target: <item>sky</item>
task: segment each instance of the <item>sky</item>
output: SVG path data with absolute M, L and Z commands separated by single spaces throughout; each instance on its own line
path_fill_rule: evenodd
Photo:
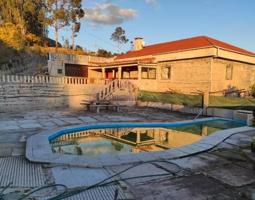
M 118 52 L 117 44 L 110 39 L 111 35 L 114 31 L 116 27 L 121 26 L 126 32 L 127 37 L 131 42 L 136 37 L 143 37 L 146 45 L 186 38 L 201 35 L 206 35 L 222 41 L 227 42 L 239 47 L 255 52 L 255 0 L 83 0 L 82 4 L 85 11 L 85 16 L 81 21 L 81 29 L 76 39 L 76 43 L 85 49 L 91 51 L 96 51 L 99 47 L 114 52 Z M 60 41 L 62 44 L 64 39 L 71 41 L 69 29 L 66 28 L 60 31 Z M 120 46 L 120 51 L 124 52 L 131 49 L 131 44 L 129 42 Z M 54 38 L 53 29 L 49 29 L 49 37 Z

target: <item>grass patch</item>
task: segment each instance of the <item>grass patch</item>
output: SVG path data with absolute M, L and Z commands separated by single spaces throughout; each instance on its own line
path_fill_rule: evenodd
M 255 98 L 247 98 L 233 97 L 215 96 L 210 96 L 209 103 L 210 101 L 210 107 L 217 107 L 231 109 L 239 109 L 250 110 L 254 110 L 255 108 Z
M 157 102 L 173 104 L 189 106 L 194 107 L 201 107 L 202 105 L 202 96 L 200 95 L 191 95 L 175 93 L 150 92 L 148 91 L 140 91 L 138 96 L 138 100 L 143 101 Z M 210 98 L 209 103 L 210 101 L 209 107 L 216 107 L 230 109 L 235 109 L 254 110 L 255 108 L 255 98 L 248 98 L 232 97 L 214 96 L 210 96 Z
M 139 100 L 142 101 L 146 101 L 157 102 L 182 105 L 191 106 L 197 106 L 201 107 L 202 105 L 202 96 L 198 95 L 190 95 L 175 93 L 166 93 L 156 92 L 140 91 L 138 97 Z

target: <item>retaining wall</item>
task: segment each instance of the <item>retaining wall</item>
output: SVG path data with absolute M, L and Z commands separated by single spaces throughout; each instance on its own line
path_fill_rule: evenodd
M 95 94 L 100 91 L 106 83 L 98 80 L 89 81 L 86 79 L 73 77 L 57 78 L 53 77 L 49 77 L 19 76 L 6 76 L 0 78 L 0 112 L 18 112 L 30 110 L 44 109 L 45 110 L 55 108 L 64 108 L 81 109 L 82 107 L 80 104 L 83 99 L 95 99 Z
M 182 105 L 170 104 L 158 102 L 147 102 L 137 101 L 137 106 L 146 107 L 156 108 L 165 109 L 172 111 L 183 112 L 181 113 L 197 114 L 201 112 L 201 108 L 197 107 L 190 107 Z M 217 108 L 207 108 L 207 115 L 210 116 L 220 117 L 233 119 L 234 117 L 234 110 Z

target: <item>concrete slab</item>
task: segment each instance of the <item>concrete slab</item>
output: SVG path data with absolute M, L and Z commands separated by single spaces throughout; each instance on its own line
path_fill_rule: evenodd
M 62 166 L 64 167 L 55 167 L 51 169 L 54 180 L 55 178 L 55 183 L 59 184 L 63 184 L 70 188 L 72 188 L 82 186 L 88 186 L 92 185 L 109 177 L 109 174 L 103 169 L 97 169 L 81 168 L 71 167 L 65 166 L 67 167 Z
M 136 164 L 132 166 L 134 167 L 122 173 L 118 176 L 122 179 L 130 178 L 132 177 L 136 179 L 125 180 L 129 183 L 129 184 L 134 185 L 142 183 L 149 181 L 151 181 L 160 177 L 166 176 L 166 175 L 170 176 L 172 174 L 170 174 L 165 170 L 159 168 L 152 164 Z M 130 167 L 130 165 L 122 165 L 120 166 L 116 166 L 109 168 L 113 173 L 118 173 Z M 152 177 L 148 177 L 142 178 L 139 176 L 150 176 Z
M 38 128 L 42 128 L 43 126 L 36 122 L 32 123 L 19 123 L 19 125 L 21 128 L 28 129 Z
M 57 118 L 51 118 L 51 121 L 55 123 L 55 124 L 59 126 L 63 126 L 67 124 L 68 124 L 68 123 L 64 121 Z
M 220 184 L 205 176 L 200 175 L 187 176 L 189 177 L 178 178 L 171 180 L 169 178 L 161 181 L 156 181 L 152 183 L 148 183 L 141 185 L 137 185 L 131 188 L 135 199 L 146 200 L 155 200 L 159 199 L 166 200 L 164 199 L 179 200 L 202 200 L 209 199 L 226 200 L 241 199 L 238 192 L 225 187 L 224 185 Z
M 92 117 L 86 117 L 80 116 L 82 117 L 78 117 L 79 119 L 86 123 L 94 123 L 98 121 L 94 118 Z
M 108 115 L 107 118 L 113 121 L 136 121 L 140 119 L 137 118 L 130 117 L 120 116 L 114 116 Z
M 63 118 L 58 118 L 61 120 L 67 122 L 65 123 L 74 124 L 79 124 L 84 123 L 82 121 L 77 118 L 73 117 L 61 117 Z
M 16 130 L 21 128 L 16 124 L 14 125 L 5 124 L 2 124 L 1 126 L 0 124 L 0 130 L 4 131 L 7 130 Z
M 42 127 L 47 129 L 48 128 L 56 127 L 57 126 L 54 122 L 48 121 L 41 121 L 40 119 L 39 123 Z
M 10 147 L 2 147 L 2 145 L 0 145 L 0 157 L 2 157 L 11 156 L 12 154 L 12 148 Z
M 194 171 L 200 170 L 205 171 L 209 169 L 215 168 L 216 166 L 223 165 L 229 163 L 229 162 L 224 159 L 218 157 L 214 155 L 209 155 L 211 154 L 204 153 L 204 154 L 193 156 L 188 157 L 180 159 L 174 160 L 168 160 L 170 161 L 178 166 L 179 166 L 180 169 L 188 169 Z
M 244 186 L 255 182 L 255 175 L 254 170 L 247 169 L 236 165 L 230 164 L 232 165 L 222 166 L 220 167 L 208 172 L 208 175 L 213 178 L 218 180 L 226 184 L 237 187 Z

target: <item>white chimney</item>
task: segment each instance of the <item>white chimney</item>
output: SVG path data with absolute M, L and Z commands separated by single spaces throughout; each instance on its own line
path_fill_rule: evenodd
M 140 50 L 143 49 L 143 48 L 145 44 L 143 38 L 139 37 L 136 37 L 134 40 L 134 51 Z

